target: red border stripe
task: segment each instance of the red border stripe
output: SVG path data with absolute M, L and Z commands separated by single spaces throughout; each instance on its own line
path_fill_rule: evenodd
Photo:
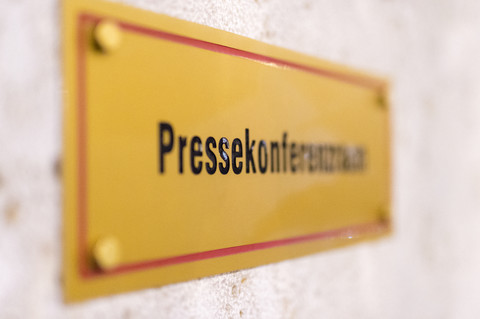
M 77 150 L 78 154 L 78 213 L 78 224 L 79 240 L 78 244 L 79 254 L 79 270 L 81 275 L 85 276 L 89 274 L 87 250 L 87 173 L 87 135 L 86 80 L 86 74 L 85 70 L 86 65 L 85 52 L 87 46 L 85 39 L 86 32 L 85 27 L 86 17 L 82 15 L 78 21 L 77 39 L 78 43 L 77 59 L 78 59 L 77 69 L 78 81 L 78 107 L 77 111 L 78 123 L 78 146 Z
M 371 78 L 359 76 L 343 74 L 336 72 L 313 67 L 279 59 L 230 47 L 174 34 L 158 30 L 149 29 L 144 27 L 123 22 L 118 23 L 124 29 L 133 32 L 165 40 L 190 46 L 215 52 L 248 59 L 263 63 L 285 68 L 294 69 L 352 84 L 369 88 L 378 89 L 382 88 L 383 82 Z
M 377 222 L 364 224 L 338 229 L 289 238 L 258 243 L 224 248 L 213 250 L 177 256 L 164 258 L 148 261 L 126 264 L 122 265 L 117 268 L 110 271 L 106 274 L 111 275 L 125 273 L 138 270 L 161 267 L 169 266 L 177 264 L 228 256 L 238 254 L 283 246 L 308 242 L 318 240 L 331 240 L 336 239 L 353 240 L 364 234 L 379 234 L 388 230 L 389 226 L 387 221 L 383 222 Z M 92 276 L 105 275 L 105 273 L 96 273 Z

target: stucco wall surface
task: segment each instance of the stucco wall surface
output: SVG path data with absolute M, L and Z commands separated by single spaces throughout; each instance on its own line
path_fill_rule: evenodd
M 0 2 L 0 318 L 454 318 L 480 318 L 480 99 L 480 2 L 447 0 L 402 1 L 398 0 L 331 1 L 247 0 L 124 0 L 128 4 L 221 29 L 386 76 L 392 81 L 392 106 L 394 177 L 394 234 L 386 239 L 247 270 L 70 305 L 64 304 L 62 298 L 61 244 L 62 238 L 62 189 L 59 163 L 62 153 L 62 102 L 60 1 L 4 0 Z

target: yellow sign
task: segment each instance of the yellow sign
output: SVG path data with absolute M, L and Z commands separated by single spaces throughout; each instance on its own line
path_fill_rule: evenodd
M 386 82 L 366 74 L 222 31 L 119 5 L 87 0 L 66 2 L 64 12 L 65 136 L 64 167 L 65 203 L 65 270 L 66 298 L 70 301 L 170 283 L 269 263 L 377 237 L 389 232 L 389 132 Z

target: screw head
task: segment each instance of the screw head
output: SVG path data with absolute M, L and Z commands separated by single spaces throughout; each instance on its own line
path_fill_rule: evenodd
M 106 236 L 98 239 L 95 243 L 93 247 L 92 252 L 93 257 L 96 264 L 100 269 L 105 271 L 110 270 L 118 266 L 120 262 L 121 256 L 121 251 L 120 244 L 117 238 L 112 236 Z
M 108 20 L 102 20 L 96 25 L 93 31 L 94 40 L 96 44 L 101 51 L 105 53 L 111 53 L 117 50 L 120 46 L 122 42 L 122 33 L 120 28 L 116 22 Z
M 380 206 L 377 211 L 377 215 L 379 220 L 382 222 L 387 222 L 389 218 L 389 209 L 385 206 Z
M 382 92 L 380 92 L 377 96 L 377 103 L 380 108 L 387 108 L 387 99 L 384 93 Z

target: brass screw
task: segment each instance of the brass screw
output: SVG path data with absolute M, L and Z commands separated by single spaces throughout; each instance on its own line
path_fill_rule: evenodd
M 106 236 L 98 239 L 95 243 L 93 247 L 92 252 L 93 257 L 96 264 L 100 269 L 105 271 L 115 268 L 119 265 L 121 257 L 121 251 L 120 244 L 117 238 L 112 236 Z
M 380 92 L 377 97 L 377 101 L 378 105 L 382 108 L 386 108 L 387 106 L 387 102 L 384 94 L 382 93 L 384 92 Z
M 379 208 L 377 212 L 378 219 L 382 222 L 387 222 L 389 218 L 389 211 L 385 206 L 384 208 L 383 206 Z
M 117 23 L 109 20 L 105 20 L 99 22 L 95 27 L 93 31 L 93 36 L 96 44 L 101 51 L 105 53 L 111 53 L 117 50 L 120 46 L 122 42 L 122 33 L 120 28 Z

